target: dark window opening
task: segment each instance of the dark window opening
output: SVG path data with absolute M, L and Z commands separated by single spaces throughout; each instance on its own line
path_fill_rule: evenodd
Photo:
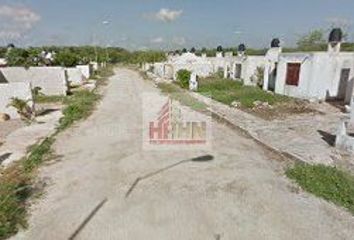
M 240 79 L 241 78 L 242 66 L 241 64 L 236 64 L 236 71 L 235 78 Z
M 287 70 L 286 83 L 287 85 L 298 86 L 299 82 L 300 75 L 301 65 L 300 63 L 288 63 L 287 66 Z

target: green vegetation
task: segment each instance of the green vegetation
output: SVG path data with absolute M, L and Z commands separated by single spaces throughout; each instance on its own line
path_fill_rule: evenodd
M 158 86 L 162 91 L 163 93 L 167 94 L 173 99 L 180 102 L 181 104 L 189 107 L 197 111 L 204 111 L 208 108 L 206 104 L 200 102 L 191 96 L 190 97 L 189 93 L 182 89 L 178 86 L 176 84 L 164 83 L 159 83 Z
M 200 79 L 198 92 L 202 94 L 225 104 L 230 105 L 235 101 L 240 102 L 242 106 L 246 108 L 250 108 L 254 107 L 254 102 L 256 101 L 267 102 L 271 105 L 280 102 L 288 101 L 288 97 L 268 93 L 264 91 L 258 87 L 249 86 L 245 86 L 240 82 L 232 80 L 215 77 L 210 77 L 208 78 Z
M 31 56 L 30 57 L 29 51 L 22 49 L 14 48 L 16 49 L 13 49 L 6 54 L 6 57 L 8 65 L 13 66 L 23 66 L 28 67 L 26 66 L 30 65 L 30 60 L 29 60 Z
M 112 63 L 113 64 L 119 63 L 134 64 L 140 64 L 146 62 L 157 62 L 164 61 L 166 58 L 165 53 L 161 51 L 137 51 L 131 52 L 121 48 L 115 47 L 110 47 L 106 48 L 94 46 L 67 46 L 63 47 L 53 46 L 46 46 L 42 47 L 14 48 L 8 51 L 4 47 L 0 48 L 0 57 L 6 57 L 9 66 L 26 66 L 24 67 L 36 66 L 49 65 L 71 67 L 80 64 L 87 64 L 92 61 Z M 54 52 L 54 62 L 50 63 L 41 56 L 42 51 L 47 52 Z
M 58 65 L 66 67 L 73 67 L 79 64 L 80 60 L 80 59 L 79 55 L 75 54 L 75 53 L 70 51 L 70 50 L 65 49 L 65 50 L 58 52 L 55 57 L 55 65 Z
M 34 115 L 34 112 L 33 112 L 31 107 L 28 104 L 29 101 L 24 100 L 14 97 L 12 97 L 10 102 L 8 105 L 9 108 L 10 106 L 16 109 L 18 114 L 20 115 L 21 119 L 27 122 L 29 122 L 33 119 Z
M 305 190 L 317 196 L 334 203 L 337 205 L 347 208 L 350 212 L 354 214 L 354 176 L 347 173 L 334 167 L 330 167 L 322 165 L 316 165 L 302 164 L 298 163 L 293 167 L 287 170 L 286 174 L 289 178 L 294 180 Z
M 179 84 L 182 88 L 187 89 L 189 88 L 189 82 L 191 74 L 191 72 L 187 70 L 182 69 L 177 72 L 177 80 Z
M 16 233 L 20 227 L 26 227 L 26 200 L 32 195 L 35 190 L 33 187 L 34 177 L 34 170 L 44 161 L 51 151 L 51 147 L 54 142 L 54 137 L 49 137 L 40 144 L 31 147 L 30 153 L 28 157 L 16 164 L 5 170 L 0 177 L 0 239 L 4 239 Z
M 90 115 L 94 108 L 96 102 L 100 97 L 97 93 L 88 91 L 89 90 L 83 90 L 77 92 L 68 98 L 63 102 L 67 105 L 63 111 L 64 117 L 60 120 L 60 124 L 59 129 L 62 130 L 67 128 L 73 124 L 74 122 L 85 118 Z
M 54 137 L 48 137 L 41 143 L 30 148 L 29 150 L 30 154 L 29 155 L 23 162 L 23 166 L 26 172 L 30 173 L 31 172 L 42 163 L 47 156 L 51 153 L 51 147 L 55 140 Z
M 26 227 L 26 220 L 25 222 L 26 212 L 25 199 L 27 199 L 30 194 L 29 191 L 29 187 L 31 183 L 31 178 L 26 174 L 21 165 L 17 166 L 14 166 L 10 168 L 3 172 L 0 178 L 0 239 L 5 239 L 9 237 L 17 232 L 20 226 Z
M 43 102 L 62 101 L 66 106 L 63 112 L 64 116 L 60 121 L 60 125 L 55 133 L 40 143 L 33 146 L 29 149 L 29 153 L 27 157 L 17 162 L 13 165 L 7 168 L 0 173 L 0 240 L 6 239 L 11 236 L 17 233 L 20 227 L 27 227 L 27 201 L 38 189 L 34 188 L 36 177 L 36 173 L 39 166 L 45 161 L 49 159 L 52 154 L 52 146 L 55 141 L 56 135 L 61 131 L 68 128 L 74 123 L 89 116 L 93 110 L 97 101 L 100 97 L 96 91 L 91 92 L 84 90 L 75 92 L 73 95 L 67 97 L 57 96 L 49 97 L 38 94 L 36 99 Z M 107 78 L 112 73 L 112 69 L 100 69 L 100 75 L 105 77 L 98 78 L 98 81 L 105 81 L 100 79 Z
M 303 51 L 314 50 L 320 51 L 327 47 L 327 43 L 325 37 L 325 31 L 324 31 L 321 29 L 316 29 L 301 37 L 297 42 L 297 47 L 298 49 Z
M 64 102 L 66 98 L 66 96 L 60 95 L 54 95 L 50 96 L 44 95 L 34 95 L 34 99 L 35 103 L 55 103 Z

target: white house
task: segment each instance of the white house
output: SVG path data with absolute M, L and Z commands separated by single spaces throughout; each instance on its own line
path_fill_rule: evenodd
M 354 66 L 354 53 L 350 52 L 340 52 L 340 48 L 342 37 L 342 33 L 340 29 L 334 29 L 331 33 L 327 52 L 312 52 L 282 53 L 280 47 L 274 47 L 268 51 L 266 57 L 267 61 L 264 76 L 264 90 L 271 90 L 279 94 L 306 99 L 312 99 L 325 100 L 334 99 L 342 101 L 346 104 L 350 104 L 353 96 Z
M 245 85 L 255 85 L 257 81 L 255 79 L 257 68 L 264 68 L 265 62 L 265 56 L 247 56 L 243 54 L 238 56 L 233 56 L 233 52 L 226 52 L 224 55 L 220 50 L 215 57 L 207 57 L 206 54 L 202 54 L 202 56 L 198 56 L 190 52 L 175 56 L 169 56 L 167 62 L 157 63 L 153 64 L 153 71 L 157 76 L 175 80 L 177 72 L 182 69 L 188 70 L 194 73 L 201 77 L 207 77 L 218 72 L 223 72 L 224 78 L 239 79 L 243 79 Z M 145 70 L 149 69 L 144 65 Z
M 265 63 L 265 57 L 263 56 L 250 56 L 242 55 L 235 58 L 237 59 L 232 62 L 231 78 L 234 79 L 242 79 L 243 83 L 246 85 L 251 85 L 253 86 L 257 84 L 258 80 L 260 80 L 258 75 L 259 73 L 264 71 Z
M 199 76 L 206 77 L 213 73 L 213 66 L 211 62 L 207 59 L 203 57 L 197 56 L 193 53 L 185 53 L 179 56 L 170 57 L 168 61 L 163 63 L 155 63 L 153 68 L 155 74 L 161 77 L 172 79 L 176 79 L 177 72 L 182 69 L 188 70 L 195 73 Z

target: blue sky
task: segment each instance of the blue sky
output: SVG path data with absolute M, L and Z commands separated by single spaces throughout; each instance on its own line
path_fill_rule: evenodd
M 46 45 L 50 44 L 67 45 L 98 44 L 102 45 L 119 46 L 131 49 L 157 48 L 206 47 L 214 47 L 220 44 L 224 46 L 236 46 L 242 42 L 251 47 L 267 47 L 272 37 L 280 37 L 286 46 L 294 45 L 300 35 L 312 29 L 321 28 L 327 29 L 334 25 L 343 26 L 347 31 L 352 32 L 354 1 L 350 0 L 220 0 L 164 0 L 62 0 L 0 0 L 0 35 L 2 43 L 11 41 L 21 45 Z

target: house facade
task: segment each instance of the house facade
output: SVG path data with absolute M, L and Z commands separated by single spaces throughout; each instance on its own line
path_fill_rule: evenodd
M 278 94 L 304 99 L 327 100 L 332 100 L 341 101 L 345 104 L 350 104 L 353 97 L 354 77 L 354 53 L 350 52 L 340 52 L 341 38 L 329 42 L 327 52 L 308 52 L 282 53 L 281 48 L 277 47 L 271 48 L 266 55 L 266 65 L 264 73 L 264 90 L 273 91 Z

